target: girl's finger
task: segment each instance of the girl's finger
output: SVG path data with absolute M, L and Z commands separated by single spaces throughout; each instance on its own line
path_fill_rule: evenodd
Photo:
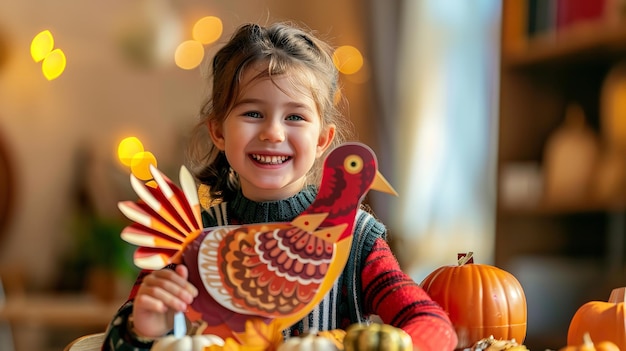
M 177 272 L 179 276 L 180 276 L 187 281 L 188 279 L 188 271 L 187 267 L 181 264 L 180 264 L 175 267 L 176 274 Z
M 186 291 L 190 293 L 193 298 L 194 298 L 198 295 L 198 291 L 196 287 L 188 281 L 188 271 L 187 267 L 181 264 L 180 264 L 175 267 L 175 271 L 178 275 L 180 278 L 184 279 L 184 287 Z
M 164 288 L 161 286 L 142 286 L 140 289 L 140 294 L 138 294 L 137 299 L 147 297 L 146 303 L 153 303 L 147 306 L 153 306 L 156 304 L 153 300 L 160 302 L 160 304 L 165 306 L 165 310 L 160 306 L 153 307 L 156 311 L 163 312 L 167 311 L 168 308 L 178 311 L 182 311 L 186 310 L 188 304 L 193 300 L 189 293 L 184 290 L 180 287 L 168 281 L 164 281 L 163 284 L 168 288 Z
M 138 294 L 134 302 L 134 308 L 138 309 L 155 312 L 159 313 L 163 313 L 167 312 L 168 308 L 162 301 L 151 296 L 147 294 Z
M 173 282 L 186 290 L 193 297 L 197 296 L 198 293 L 196 288 L 187 280 L 188 275 L 188 271 L 186 267 L 182 265 L 177 265 L 175 269 L 176 270 L 166 269 L 154 272 L 150 275 Z
M 140 287 L 140 291 L 144 291 L 149 294 L 157 298 L 166 298 L 175 297 L 181 300 L 185 303 L 188 304 L 192 302 L 194 297 L 193 293 L 186 287 L 187 282 L 183 281 L 183 287 L 169 278 L 161 278 L 155 275 L 155 276 L 148 280 L 144 281 Z

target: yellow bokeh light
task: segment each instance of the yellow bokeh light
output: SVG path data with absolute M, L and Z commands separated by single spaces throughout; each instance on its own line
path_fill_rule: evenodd
M 37 34 L 33 39 L 31 43 L 30 49 L 31 55 L 35 62 L 39 62 L 45 58 L 51 52 L 54 47 L 54 40 L 52 35 L 49 30 L 44 30 Z
M 189 40 L 180 44 L 177 48 L 175 54 L 175 62 L 178 67 L 189 70 L 194 68 L 198 66 L 202 61 L 204 57 L 204 49 L 203 45 L 199 41 L 193 40 Z
M 208 16 L 200 19 L 195 23 L 192 31 L 193 39 L 203 44 L 208 44 L 212 43 L 216 41 L 221 37 L 223 30 L 223 26 L 222 22 L 218 17 L 212 16 Z
M 333 61 L 338 70 L 342 73 L 348 75 L 353 74 L 357 72 L 362 68 L 363 64 L 363 57 L 359 50 L 352 46 L 346 45 L 340 47 L 336 49 L 333 55 Z
M 61 49 L 55 49 L 47 55 L 44 59 L 42 65 L 42 70 L 44 75 L 48 80 L 52 80 L 57 78 L 62 74 L 66 67 L 66 57 L 64 53 Z
M 120 142 L 118 146 L 118 157 L 121 163 L 126 166 L 130 167 L 132 162 L 133 157 L 136 154 L 144 151 L 144 147 L 140 140 L 136 137 L 127 137 Z
M 364 60 L 362 68 L 353 74 L 347 75 L 345 77 L 346 81 L 349 81 L 356 84 L 362 84 L 367 83 L 370 79 L 370 68 L 367 61 L 365 60 Z
M 143 151 L 135 154 L 132 158 L 131 163 L 131 170 L 132 174 L 136 177 L 141 180 L 149 180 L 153 178 L 150 172 L 150 165 L 157 166 L 157 162 L 155 157 L 152 153 L 147 151 Z

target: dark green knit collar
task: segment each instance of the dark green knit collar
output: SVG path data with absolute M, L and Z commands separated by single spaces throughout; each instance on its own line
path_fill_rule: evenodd
M 283 200 L 263 202 L 254 202 L 244 197 L 240 190 L 235 198 L 229 201 L 227 206 L 229 207 L 230 215 L 244 223 L 281 222 L 290 221 L 306 209 L 314 200 L 317 193 L 317 187 L 311 185 L 306 187 L 299 193 L 289 198 Z

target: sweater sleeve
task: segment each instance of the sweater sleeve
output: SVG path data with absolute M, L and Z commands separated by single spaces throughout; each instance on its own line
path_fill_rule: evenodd
M 142 282 L 145 276 L 152 272 L 148 270 L 142 270 L 139 274 L 131 290 L 127 301 L 118 311 L 108 326 L 105 335 L 105 339 L 102 347 L 102 351 L 149 351 L 152 345 L 152 340 L 142 340 L 132 333 L 129 329 L 129 319 L 132 312 L 133 301 Z M 174 268 L 173 264 L 165 268 Z
M 457 343 L 457 337 L 454 329 L 445 311 L 435 302 L 428 295 L 423 289 L 401 270 L 395 257 L 384 239 L 378 238 L 367 258 L 362 271 L 362 283 L 364 294 L 364 304 L 369 311 L 379 316 L 383 322 L 400 328 L 407 332 L 412 338 L 415 350 L 426 351 L 432 351 L 453 350 Z
M 103 345 L 101 349 L 103 351 L 149 351 L 152 345 L 152 341 L 145 340 L 141 340 L 131 333 L 128 327 L 129 320 L 132 309 L 132 302 L 129 301 L 121 307 L 107 328 Z

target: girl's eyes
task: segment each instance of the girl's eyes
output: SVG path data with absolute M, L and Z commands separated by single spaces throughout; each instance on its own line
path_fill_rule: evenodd
M 260 112 L 248 111 L 250 112 L 246 112 L 242 115 L 249 117 L 254 118 L 261 118 L 263 117 Z M 296 121 L 305 120 L 305 118 L 299 115 L 288 115 L 285 119 L 289 121 Z
M 256 112 L 251 112 L 253 111 L 244 113 L 244 115 L 249 117 L 256 118 L 260 118 L 262 117 L 260 113 Z
M 304 120 L 304 118 L 302 116 L 298 115 L 289 115 L 286 119 L 291 121 L 295 121 Z

